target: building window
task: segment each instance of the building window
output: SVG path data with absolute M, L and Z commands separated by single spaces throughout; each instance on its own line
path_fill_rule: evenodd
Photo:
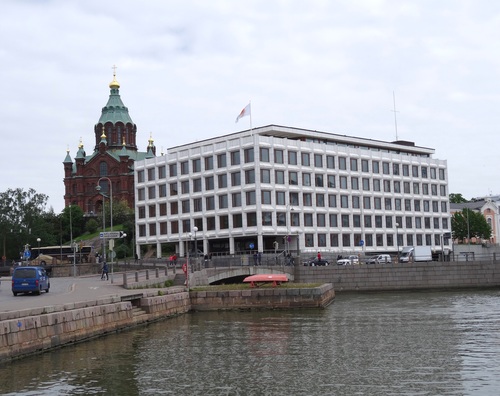
M 283 150 L 279 149 L 275 149 L 274 152 L 274 162 L 278 164 L 283 164 L 284 162 Z
M 182 212 L 183 214 L 190 213 L 190 201 L 188 200 L 183 200 L 181 203 Z
M 217 155 L 217 165 L 219 169 L 221 168 L 225 168 L 227 165 L 226 154 L 225 153 Z
M 270 170 L 268 169 L 261 169 L 261 182 L 264 183 L 271 183 L 270 174 Z
M 255 169 L 250 169 L 245 171 L 245 181 L 246 185 L 253 184 L 255 183 Z
M 360 228 L 361 226 L 361 219 L 360 215 L 353 215 L 353 227 L 356 228 Z M 356 243 L 356 245 L 359 245 L 359 243 Z
M 170 183 L 170 196 L 176 196 L 178 193 L 178 187 L 176 182 L 174 183 Z
M 289 184 L 292 185 L 298 185 L 298 173 L 294 171 L 290 171 L 289 174 Z
M 193 208 L 194 212 L 201 212 L 202 210 L 202 198 L 196 198 L 194 199 L 193 200 Z
M 162 184 L 158 186 L 159 192 L 159 197 L 166 197 L 167 195 L 167 188 L 166 184 Z
M 146 216 L 145 212 L 146 214 L 145 208 L 146 207 L 142 206 L 138 208 L 138 217 L 141 219 L 145 218 Z
M 405 164 L 403 164 L 402 167 L 403 172 L 403 176 L 409 176 L 409 165 Z
M 339 241 L 338 234 L 330 234 L 330 246 L 333 247 L 338 247 L 339 245 Z
M 235 172 L 232 172 L 231 175 L 231 184 L 233 187 L 236 186 L 240 186 L 241 184 L 241 172 L 239 171 Z
M 193 172 L 201 172 L 201 159 L 199 158 L 195 159 L 193 159 L 192 162 Z
M 346 189 L 348 188 L 347 183 L 347 176 L 341 176 L 339 177 L 340 187 L 342 189 Z
M 143 183 L 145 181 L 144 178 L 144 172 L 143 170 L 139 170 L 137 173 L 138 179 L 138 183 Z
M 232 216 L 233 220 L 233 228 L 242 228 L 243 225 L 242 214 L 240 213 L 236 214 L 235 214 Z
M 371 209 L 371 197 L 363 197 L 363 208 L 366 209 Z
M 313 227 L 313 214 L 311 213 L 304 213 L 304 226 L 309 227 Z
M 325 202 L 324 195 L 322 194 L 316 194 L 316 206 L 319 207 L 323 207 L 325 206 Z
M 173 164 L 169 165 L 169 171 L 170 177 L 174 177 L 177 176 L 177 166 L 176 164 Z
M 300 217 L 299 213 L 291 213 L 291 226 L 296 226 L 296 227 L 300 226 Z
M 275 184 L 281 184 L 281 185 L 285 184 L 285 182 L 284 171 L 280 170 L 276 170 L 275 173 Z
M 149 225 L 149 235 L 151 236 L 155 236 L 156 234 L 156 223 L 152 223 L 150 224 Z
M 324 187 L 324 175 L 320 174 L 315 174 L 315 186 L 318 187 Z
M 335 157 L 331 155 L 327 155 L 326 160 L 328 170 L 329 169 L 335 169 Z
M 230 153 L 231 163 L 231 165 L 239 165 L 240 163 L 240 152 L 238 151 L 234 151 Z
M 314 234 L 312 234 L 306 233 L 304 236 L 305 239 L 304 244 L 305 242 L 305 247 L 314 247 Z
M 255 212 L 250 212 L 252 213 L 247 213 L 247 225 L 248 227 L 257 226 L 257 217 Z
M 246 199 L 246 205 L 255 205 L 256 203 L 256 195 L 255 191 L 248 191 L 245 193 Z
M 270 205 L 271 203 L 271 191 L 265 190 L 263 190 L 262 193 L 262 204 L 266 205 Z
M 365 215 L 364 218 L 364 226 L 368 228 L 371 228 L 372 226 L 372 219 L 371 215 Z
M 351 238 L 350 234 L 342 234 L 342 243 L 344 247 L 350 247 L 351 245 Z
M 205 190 L 210 191 L 210 190 L 214 190 L 214 177 L 212 176 L 210 176 L 205 178 Z
M 184 161 L 180 163 L 181 171 L 181 175 L 185 175 L 189 174 L 189 163 L 188 161 Z
M 347 195 L 341 195 L 341 208 L 349 208 L 349 200 Z
M 338 218 L 337 214 L 329 214 L 329 223 L 331 228 L 338 227 Z
M 167 214 L 167 204 L 165 203 L 160 203 L 159 206 L 159 212 L 160 216 L 166 216 Z
M 360 207 L 360 197 L 358 196 L 352 196 L 352 208 L 357 209 L 361 208 Z
M 229 227 L 229 217 L 226 215 L 219 217 L 219 221 L 220 229 L 228 229 Z
M 327 175 L 328 188 L 335 188 L 335 175 Z
M 319 234 L 318 235 L 318 246 L 321 247 L 326 247 L 326 234 L 321 233 Z
M 339 169 L 342 170 L 347 170 L 347 159 L 344 157 L 340 157 L 338 158 L 339 164 Z
M 102 161 L 99 165 L 99 176 L 103 177 L 108 175 L 108 166 L 106 162 Z
M 202 190 L 202 182 L 201 178 L 195 178 L 197 179 L 193 179 L 193 192 L 201 192 Z
M 381 190 L 381 188 L 380 179 L 373 179 L 373 191 L 380 192 Z
M 288 164 L 291 165 L 297 165 L 298 161 L 297 154 L 297 152 L 293 151 L 289 151 L 288 154 Z
M 351 177 L 351 186 L 352 190 L 359 190 L 359 182 L 357 177 Z
M 272 226 L 272 212 L 263 212 L 262 215 L 262 225 L 265 226 Z
M 321 154 L 314 154 L 314 166 L 318 168 L 323 168 L 323 158 Z
M 276 205 L 284 205 L 286 204 L 285 199 L 285 192 L 283 191 L 276 191 Z
M 303 153 L 305 152 L 301 153 L 301 158 L 302 166 L 310 166 L 310 157 L 309 153 Z
M 372 161 L 372 172 L 377 174 L 380 173 L 379 165 L 379 161 Z
M 138 200 L 141 201 L 145 200 L 145 189 L 143 188 L 141 188 L 137 190 Z
M 148 198 L 151 199 L 155 199 L 156 197 L 156 190 L 155 186 L 150 186 L 152 187 L 148 187 Z
M 328 206 L 331 208 L 336 208 L 337 206 L 337 202 L 336 195 L 334 194 L 329 194 L 328 197 Z
M 254 162 L 254 149 L 252 148 L 248 148 L 244 150 L 244 159 L 245 163 L 250 163 Z
M 176 201 L 170 203 L 170 213 L 173 215 L 178 214 L 178 202 Z
M 412 167 L 412 175 L 413 177 L 417 177 L 418 179 L 419 175 L 419 171 L 418 166 L 414 165 Z
M 260 151 L 260 161 L 263 162 L 270 162 L 269 149 L 270 148 L 262 148 L 261 146 Z
M 222 175 L 218 175 L 218 188 L 227 188 L 227 174 L 220 174 Z
M 184 194 L 188 194 L 190 192 L 189 185 L 189 180 L 186 180 L 181 182 L 181 193 Z
M 207 230 L 215 230 L 216 226 L 216 224 L 215 217 L 208 217 L 206 218 Z
M 362 159 L 361 162 L 361 168 L 362 172 L 369 172 L 369 161 L 365 159 Z
M 400 173 L 400 169 L 399 164 L 395 163 L 393 163 L 393 175 L 399 175 Z
M 205 198 L 205 202 L 206 210 L 215 210 L 215 198 L 214 196 L 210 196 Z
M 311 207 L 312 205 L 312 194 L 310 193 L 303 193 L 303 206 L 306 206 Z
M 219 204 L 219 209 L 224 209 L 228 208 L 228 199 L 227 194 L 223 194 L 218 196 Z
M 232 196 L 232 207 L 241 207 L 242 205 L 242 200 L 241 193 L 239 192 L 237 193 L 233 193 Z
M 351 171 L 358 171 L 358 160 L 355 158 L 350 158 L 350 165 Z
M 311 186 L 311 174 L 309 173 L 302 173 L 302 185 L 305 186 Z
M 213 157 L 211 156 L 209 156 L 204 158 L 205 170 L 213 170 Z

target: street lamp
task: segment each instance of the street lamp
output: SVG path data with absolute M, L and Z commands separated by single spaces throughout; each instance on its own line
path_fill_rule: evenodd
M 38 246 L 38 256 L 37 254 L 38 259 L 38 263 L 40 263 L 40 257 L 39 259 L 40 253 L 40 246 L 41 238 L 37 238 Z
M 100 177 L 97 183 L 96 189 L 99 193 L 102 188 L 100 184 L 102 180 L 107 180 L 109 188 L 110 196 L 109 195 L 110 203 L 110 231 L 113 231 L 113 196 L 112 185 L 111 180 L 107 177 Z M 104 193 L 100 193 L 103 197 L 103 206 L 102 204 L 103 212 L 103 232 L 105 232 L 105 210 L 104 199 L 105 195 Z M 104 244 L 103 253 L 103 257 L 105 263 L 106 261 L 106 238 L 103 237 Z M 111 264 L 111 283 L 113 283 L 113 257 L 112 255 Z
M 397 247 L 397 260 L 399 263 L 399 227 L 400 225 L 397 221 L 396 225 Z
M 194 226 L 193 228 L 194 234 L 195 246 L 194 250 L 195 258 L 195 268 L 197 268 L 198 264 L 198 257 L 197 240 L 197 235 L 198 227 Z

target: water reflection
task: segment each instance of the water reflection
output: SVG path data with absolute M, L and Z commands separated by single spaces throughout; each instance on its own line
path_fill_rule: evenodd
M 324 310 L 194 313 L 157 323 L 134 331 L 126 332 L 0 366 L 0 388 L 4 394 L 39 395 L 68 394 L 157 395 L 401 395 L 435 395 L 496 394 L 500 386 L 500 324 L 497 306 L 498 292 L 494 291 L 468 292 L 343 294 L 338 296 L 335 303 Z

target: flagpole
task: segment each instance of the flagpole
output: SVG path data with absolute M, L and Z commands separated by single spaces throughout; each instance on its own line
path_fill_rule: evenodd
M 250 112 L 250 129 L 251 135 L 253 135 L 252 120 L 252 115 L 251 104 L 251 100 L 249 100 Z

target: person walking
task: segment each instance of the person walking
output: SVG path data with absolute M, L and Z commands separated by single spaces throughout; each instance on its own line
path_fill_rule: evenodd
M 106 262 L 103 262 L 101 276 L 101 280 L 104 280 L 106 277 L 106 280 L 109 280 L 108 271 L 108 266 Z

